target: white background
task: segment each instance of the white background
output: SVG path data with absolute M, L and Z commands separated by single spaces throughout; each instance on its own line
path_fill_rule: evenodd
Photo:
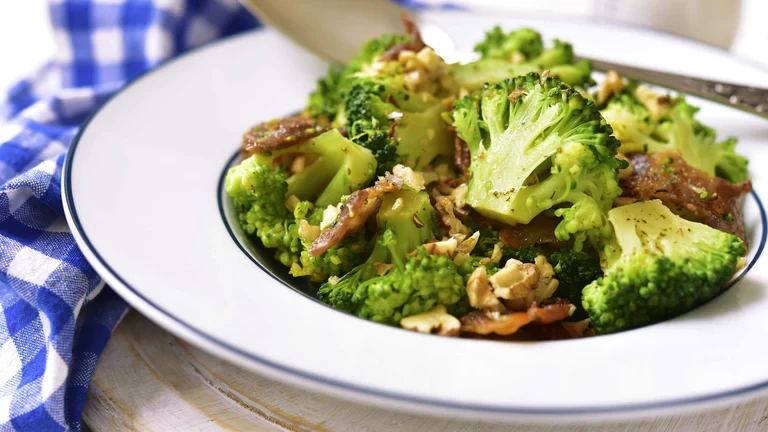
M 4 94 L 6 88 L 21 77 L 26 75 L 52 56 L 54 51 L 53 37 L 48 20 L 46 0 L 1 0 L 0 5 L 0 94 Z M 726 0 L 542 0 L 532 6 L 530 0 L 520 1 L 526 9 L 539 12 L 549 9 L 555 9 L 560 13 L 587 15 L 591 13 L 601 13 L 647 25 L 670 29 L 679 29 L 683 26 L 678 16 L 672 16 L 665 11 L 676 11 L 671 15 L 677 15 L 682 10 L 691 11 L 690 7 L 697 4 L 711 15 L 717 16 L 717 11 L 726 10 L 734 2 Z M 763 23 L 768 14 L 768 0 L 742 0 L 740 25 L 732 49 L 736 53 L 768 66 L 768 27 Z M 497 6 L 502 4 L 507 8 L 516 8 L 517 1 L 495 0 L 467 0 L 459 3 L 476 3 L 483 6 Z M 716 21 L 700 26 L 699 35 L 705 38 L 710 26 L 717 26 Z M 637 13 L 636 7 L 645 8 L 644 13 Z

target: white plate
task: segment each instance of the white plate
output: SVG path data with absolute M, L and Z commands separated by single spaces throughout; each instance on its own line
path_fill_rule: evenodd
M 747 199 L 746 210 L 752 246 L 751 269 L 739 283 L 712 302 L 677 319 L 625 333 L 582 340 L 534 343 L 504 343 L 428 336 L 380 325 L 337 312 L 287 287 L 265 273 L 232 239 L 219 210 L 221 174 L 239 145 L 240 134 L 252 124 L 300 109 L 325 65 L 269 30 L 228 39 L 188 54 L 139 79 L 108 102 L 84 128 L 71 147 L 63 178 L 66 213 L 78 242 L 90 263 L 121 296 L 154 321 L 205 349 L 248 368 L 298 384 L 352 399 L 418 411 L 498 419 L 547 421 L 637 416 L 727 402 L 761 393 L 768 387 L 768 344 L 764 343 L 768 330 L 768 266 L 754 260 L 765 241 L 765 215 L 754 194 Z M 549 38 L 559 37 L 572 42 L 580 54 L 753 84 L 767 84 L 768 74 L 718 50 L 663 34 L 596 24 L 503 20 L 506 28 L 530 25 Z M 768 144 L 768 123 L 736 111 L 694 100 L 702 106 L 701 119 L 725 134 L 741 137 L 740 151 L 750 156 L 755 190 L 768 191 L 761 167 L 768 166 L 763 148 Z M 498 18 L 443 12 L 431 14 L 464 47 L 470 47 Z

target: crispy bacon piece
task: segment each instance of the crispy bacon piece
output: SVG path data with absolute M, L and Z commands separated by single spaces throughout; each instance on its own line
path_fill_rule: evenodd
M 397 59 L 402 51 L 411 51 L 418 52 L 426 46 L 422 39 L 417 26 L 408 17 L 405 11 L 401 10 L 400 18 L 405 27 L 406 33 L 410 34 L 411 38 L 411 41 L 395 45 L 388 49 L 382 56 L 382 60 L 389 61 Z
M 490 314 L 480 311 L 471 312 L 460 319 L 461 325 L 461 332 L 468 333 L 473 333 L 483 335 L 495 334 L 504 336 L 514 334 L 523 327 L 531 323 L 549 324 L 569 318 L 572 305 L 564 300 L 544 306 L 539 306 L 535 304 L 529 307 L 527 311 L 504 314 Z
M 339 214 L 336 223 L 323 232 L 312 244 L 309 251 L 310 256 L 318 256 L 337 244 L 347 237 L 357 232 L 365 224 L 369 217 L 377 211 L 381 203 L 381 197 L 384 193 L 398 190 L 402 187 L 392 182 L 380 182 L 371 187 L 353 192 L 346 201 Z
M 305 113 L 261 123 L 253 127 L 243 135 L 242 148 L 245 153 L 250 154 L 257 152 L 265 152 L 292 147 L 329 130 L 331 126 L 325 121 L 315 119 Z
M 463 140 L 457 135 L 455 135 L 454 146 L 455 144 L 454 165 L 464 174 L 464 178 L 468 176 L 469 168 L 471 161 L 471 155 L 468 147 L 464 140 Z
M 507 246 L 516 249 L 522 249 L 535 244 L 552 244 L 558 247 L 565 245 L 566 242 L 559 241 L 555 236 L 555 229 L 559 222 L 558 219 L 543 214 L 537 216 L 529 223 L 524 225 L 520 224 L 513 226 L 505 226 L 499 230 L 499 236 L 501 241 Z
M 626 204 L 639 200 L 659 199 L 675 213 L 683 217 L 703 223 L 719 230 L 733 234 L 746 241 L 745 229 L 743 220 L 742 203 L 744 194 L 751 192 L 752 188 L 751 181 L 733 184 L 719 177 L 711 177 L 707 174 L 690 166 L 678 154 L 664 153 L 655 153 L 651 154 L 637 153 L 628 155 L 633 167 L 633 173 L 620 181 L 623 192 L 616 205 Z

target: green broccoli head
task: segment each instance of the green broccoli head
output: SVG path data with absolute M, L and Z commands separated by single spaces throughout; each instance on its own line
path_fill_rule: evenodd
M 345 69 L 344 76 L 349 77 L 361 71 L 383 55 L 388 50 L 394 46 L 411 41 L 411 36 L 404 34 L 391 34 L 386 35 L 366 41 L 354 57 L 350 60 Z
M 337 276 L 345 274 L 361 264 L 365 259 L 366 253 L 369 249 L 368 245 L 367 232 L 363 229 L 332 247 L 318 256 L 312 256 L 308 253 L 312 242 L 302 241 L 302 248 L 298 261 L 291 265 L 291 275 L 297 277 L 307 277 L 314 282 L 326 282 L 330 276 Z
M 309 257 L 308 250 L 311 242 L 306 239 L 302 226 L 309 224 L 306 219 L 322 219 L 322 210 L 311 212 L 315 208 L 324 208 L 338 203 L 342 197 L 367 185 L 373 178 L 376 166 L 375 158 L 369 151 L 344 138 L 338 131 L 334 129 L 296 146 L 263 154 L 257 153 L 230 169 L 225 180 L 225 188 L 233 203 L 241 226 L 246 234 L 258 237 L 265 247 L 275 249 L 276 258 L 283 264 L 290 267 L 293 276 L 308 276 L 314 281 L 326 280 L 329 276 L 342 274 L 361 262 L 356 254 L 365 249 L 365 238 L 353 236 L 318 257 Z M 289 175 L 275 167 L 280 157 L 293 154 L 310 155 L 317 159 L 301 172 Z M 293 211 L 289 210 L 288 199 L 293 196 L 298 201 Z M 319 225 L 319 220 L 314 220 L 313 226 Z
M 386 89 L 383 85 L 379 86 L 370 80 L 360 80 L 362 81 L 352 86 L 345 99 L 345 112 L 349 138 L 372 152 L 377 161 L 378 169 L 376 173 L 380 176 L 391 170 L 399 162 L 398 143 L 394 137 L 389 134 L 395 120 L 389 116 L 397 110 L 395 106 L 387 102 L 382 95 Z
M 658 200 L 652 200 L 611 209 L 608 215 L 615 231 L 614 251 L 608 254 L 604 266 L 604 276 L 584 288 L 582 302 L 591 319 L 591 325 L 597 334 L 611 333 L 655 323 L 686 312 L 696 306 L 713 298 L 732 277 L 747 253 L 743 241 L 737 237 L 699 223 L 688 221 L 674 214 Z
M 283 243 L 283 238 L 287 231 L 285 224 L 292 219 L 291 213 L 285 205 L 288 190 L 287 181 L 287 175 L 281 172 L 272 170 L 270 166 L 259 164 L 255 157 L 250 157 L 239 164 L 229 169 L 225 181 L 225 187 L 227 194 L 231 197 L 242 228 L 249 235 L 256 234 L 266 246 L 274 248 Z
M 572 45 L 570 43 L 555 39 L 553 42 L 553 47 L 542 52 L 541 55 L 531 60 L 534 63 L 543 69 L 548 69 L 556 66 L 569 65 L 573 63 L 575 58 Z
M 415 254 L 409 254 L 429 241 L 434 239 L 437 228 L 436 216 L 427 193 L 403 189 L 399 191 L 386 194 L 376 218 L 378 231 L 374 248 L 367 260 L 334 283 L 326 283 L 318 290 L 318 298 L 333 307 L 374 321 L 396 324 L 402 317 L 426 311 L 437 304 L 451 305 L 459 301 L 463 294 L 463 280 L 449 258 L 427 255 L 423 249 Z M 384 273 L 386 267 L 392 267 Z
M 326 74 L 317 81 L 316 87 L 310 94 L 305 111 L 315 117 L 324 117 L 329 120 L 333 121 L 336 117 L 343 104 L 343 96 L 340 92 L 339 87 L 342 77 L 343 69 L 335 65 L 331 65 Z
M 258 237 L 265 247 L 276 249 L 276 258 L 285 265 L 289 266 L 298 259 L 302 246 L 295 219 L 285 204 L 288 190 L 286 174 L 272 170 L 270 166 L 260 164 L 254 156 L 229 169 L 225 181 L 226 193 L 231 197 L 241 227 L 246 234 Z
M 372 39 L 363 44 L 360 49 L 347 65 L 340 67 L 332 64 L 325 75 L 317 80 L 316 87 L 310 95 L 306 109 L 308 113 L 314 116 L 323 116 L 334 122 L 334 126 L 340 126 L 344 124 L 343 118 L 336 119 L 344 116 L 344 101 L 346 94 L 353 84 L 356 75 L 370 65 L 390 48 L 397 44 L 410 41 L 410 35 L 385 35 L 378 38 Z
M 397 59 L 381 63 L 380 67 L 354 77 L 344 100 L 344 114 L 350 138 L 373 152 L 379 162 L 379 174 L 383 174 L 397 163 L 402 163 L 420 170 L 440 156 L 449 157 L 453 156 L 453 138 L 442 115 L 448 110 L 441 99 L 451 93 L 439 83 L 439 78 L 426 78 L 420 81 L 411 79 L 406 66 Z M 432 67 L 437 74 L 442 60 L 431 54 L 423 57 L 413 57 L 425 68 Z M 418 69 L 420 76 L 428 76 L 427 69 Z M 424 52 L 434 53 L 428 49 Z
M 295 277 L 305 277 L 314 282 L 326 282 L 330 276 L 337 276 L 345 274 L 361 264 L 370 250 L 367 229 L 364 227 L 359 231 L 345 238 L 340 242 L 318 256 L 312 256 L 309 252 L 316 237 L 319 233 L 323 218 L 323 211 L 314 207 L 311 203 L 305 201 L 298 204 L 294 211 L 294 217 L 297 225 L 302 247 L 298 259 L 289 263 L 291 275 Z
M 705 172 L 711 176 L 719 176 L 731 182 L 740 182 L 748 179 L 747 159 L 735 153 L 737 141 L 734 137 L 718 143 L 716 132 L 694 118 L 699 109 L 691 105 L 681 96 L 675 101 L 667 97 L 656 94 L 642 87 L 636 87 L 614 96 L 601 112 L 608 123 L 612 126 L 615 136 L 621 142 L 620 153 L 649 152 L 679 153 L 687 164 Z M 659 98 L 666 103 L 659 105 Z
M 572 44 L 555 39 L 552 47 L 545 49 L 540 33 L 531 29 L 525 28 L 505 33 L 497 26 L 486 34 L 486 38 L 475 46 L 475 51 L 481 55 L 481 59 L 471 63 L 454 65 L 452 70 L 457 87 L 466 89 L 471 92 L 481 89 L 484 84 L 493 83 L 534 72 L 550 71 L 550 76 L 573 86 L 586 86 L 594 83 L 591 78 L 592 66 L 590 61 L 583 59 L 575 62 Z
M 596 245 L 611 233 L 605 214 L 612 206 L 613 199 L 622 192 L 618 184 L 618 169 L 627 165 L 615 157 L 619 142 L 611 136 L 611 130 L 594 105 L 574 90 L 551 78 L 542 81 L 538 74 L 532 73 L 526 76 L 505 80 L 489 86 L 477 94 L 456 101 L 451 115 L 456 132 L 467 144 L 472 158 L 466 203 L 484 216 L 509 224 L 526 224 L 543 211 L 551 209 L 562 219 L 555 232 L 560 241 L 574 237 L 574 248 L 579 250 L 587 238 Z
M 558 288 L 552 296 L 556 298 L 567 298 L 572 305 L 582 305 L 582 294 L 584 287 L 601 277 L 603 273 L 600 264 L 600 258 L 598 254 L 592 253 L 579 252 L 567 248 L 560 249 L 547 256 L 548 262 L 553 266 L 556 278 L 559 282 Z M 575 313 L 571 316 L 571 319 L 578 320 L 588 317 L 580 306 Z
M 535 30 L 528 28 L 523 28 L 506 33 L 502 30 L 500 26 L 495 26 L 492 30 L 488 31 L 484 40 L 475 45 L 474 51 L 480 54 L 482 59 L 497 59 L 519 63 L 528 59 L 532 59 L 538 57 L 544 49 L 544 45 L 541 35 Z
M 428 311 L 438 304 L 452 306 L 466 295 L 464 281 L 449 257 L 428 254 L 423 246 L 419 246 L 414 254 L 403 260 L 393 254 L 395 267 L 384 275 L 370 279 L 361 285 L 356 293 L 357 300 L 360 304 L 357 314 L 361 317 L 375 321 L 396 324 L 404 317 Z

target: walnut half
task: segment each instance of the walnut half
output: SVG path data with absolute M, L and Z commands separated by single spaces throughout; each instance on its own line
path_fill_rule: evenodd
M 496 297 L 503 299 L 506 306 L 513 310 L 526 310 L 536 300 L 535 291 L 538 285 L 540 274 L 539 268 L 535 264 L 523 263 L 513 259 L 509 259 L 503 268 L 489 278 L 490 283 L 493 288 L 493 292 Z
M 461 325 L 460 321 L 455 317 L 447 313 L 445 306 L 441 304 L 429 311 L 404 318 L 400 321 L 400 326 L 406 329 L 423 333 L 432 333 L 445 336 L 458 336 Z
M 495 295 L 487 277 L 487 271 L 485 266 L 478 266 L 473 272 L 467 282 L 466 288 L 469 302 L 472 307 L 480 309 L 484 309 L 492 311 L 500 311 L 505 308 L 499 301 Z
M 542 254 L 535 258 L 535 264 L 539 270 L 539 277 L 537 285 L 534 291 L 534 294 L 537 302 L 540 302 L 551 297 L 554 293 L 559 285 L 559 281 L 554 278 L 554 269 Z

